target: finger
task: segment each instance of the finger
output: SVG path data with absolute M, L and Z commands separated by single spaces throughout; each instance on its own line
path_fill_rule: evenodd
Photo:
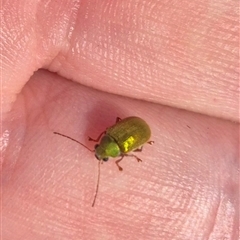
M 218 4 L 209 6 L 208 2 L 191 1 L 191 6 L 183 9 L 182 1 L 174 5 L 170 2 L 166 4 L 152 2 L 143 6 L 140 12 L 138 4 L 129 5 L 122 1 L 113 2 L 103 1 L 97 8 L 94 1 L 60 1 L 49 1 L 47 5 L 37 2 L 8 1 L 4 5 L 3 61 L 4 69 L 3 75 L 5 90 L 3 94 L 4 102 L 3 109 L 6 111 L 10 109 L 12 103 L 33 72 L 42 67 L 58 73 L 62 76 L 105 91 L 164 104 L 210 115 L 234 120 L 238 120 L 238 50 L 237 32 L 238 16 L 236 10 L 236 2 Z

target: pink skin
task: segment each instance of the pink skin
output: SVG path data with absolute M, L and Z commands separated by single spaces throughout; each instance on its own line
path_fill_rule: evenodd
M 2 236 L 4 240 L 73 239 L 180 239 L 237 239 L 239 200 L 239 138 L 238 26 L 237 1 L 178 1 L 114 1 L 58 0 L 42 1 L 4 0 L 2 6 L 3 12 L 2 53 L 2 118 L 3 122 L 1 134 L 2 146 Z M 57 131 L 70 136 L 93 148 L 93 144 L 87 142 L 87 135 L 95 138 L 103 130 L 114 123 L 116 117 L 126 117 L 132 115 L 140 116 L 148 122 L 152 130 L 153 145 L 145 145 L 142 153 L 135 153 L 144 161 L 139 163 L 133 158 L 126 158 L 120 163 L 124 170 L 120 173 L 112 159 L 101 165 L 101 179 L 95 207 L 91 207 L 97 181 L 97 161 L 91 152 L 74 142 L 52 133 Z

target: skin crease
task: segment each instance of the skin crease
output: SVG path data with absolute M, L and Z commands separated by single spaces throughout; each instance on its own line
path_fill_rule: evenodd
M 38 1 L 4 0 L 2 4 L 3 18 L 1 45 L 2 83 L 1 93 L 2 101 L 1 157 L 2 161 L 1 184 L 2 238 L 6 240 L 31 239 L 134 239 L 168 239 L 238 239 L 239 213 L 239 137 L 238 26 L 237 1 L 177 1 L 58 1 Z M 87 142 L 87 136 L 95 137 L 108 126 L 113 125 L 117 116 L 123 118 L 132 115 L 141 117 L 151 126 L 153 145 L 145 145 L 142 153 L 136 153 L 144 161 L 138 164 L 135 159 L 127 158 L 120 162 L 124 172 L 119 172 L 113 160 L 101 165 L 101 179 L 95 207 L 91 207 L 97 181 L 97 161 L 92 153 L 70 140 L 53 134 L 57 131 L 70 136 L 93 148 L 94 144 Z

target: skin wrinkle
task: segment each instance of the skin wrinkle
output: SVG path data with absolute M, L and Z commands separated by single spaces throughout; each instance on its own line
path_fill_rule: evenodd
M 213 215 L 211 215 L 212 219 L 208 228 L 208 233 L 207 231 L 206 236 L 203 236 L 207 239 L 210 239 L 210 237 L 212 233 L 213 232 L 217 217 L 221 202 L 220 198 L 219 198 L 215 207 L 215 210 Z

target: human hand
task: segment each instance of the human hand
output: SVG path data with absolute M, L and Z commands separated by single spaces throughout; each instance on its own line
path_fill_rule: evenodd
M 238 62 L 237 1 L 217 2 L 212 6 L 209 1 L 174 2 L 102 1 L 14 1 L 3 2 L 2 101 L 3 126 L 2 133 L 2 197 L 3 239 L 151 239 L 237 239 L 239 202 L 238 195 L 239 154 L 238 149 L 239 108 Z M 92 147 L 87 141 L 87 136 L 95 137 L 107 127 L 113 124 L 116 117 L 125 117 L 136 115 L 146 120 L 152 129 L 153 146 L 144 146 L 143 152 L 138 154 L 144 162 L 138 164 L 134 159 L 126 158 L 121 164 L 123 171 L 119 172 L 113 160 L 101 165 L 100 187 L 95 207 L 91 207 L 97 179 L 97 161 L 93 154 L 70 140 L 54 135 L 53 131 L 62 132 Z

